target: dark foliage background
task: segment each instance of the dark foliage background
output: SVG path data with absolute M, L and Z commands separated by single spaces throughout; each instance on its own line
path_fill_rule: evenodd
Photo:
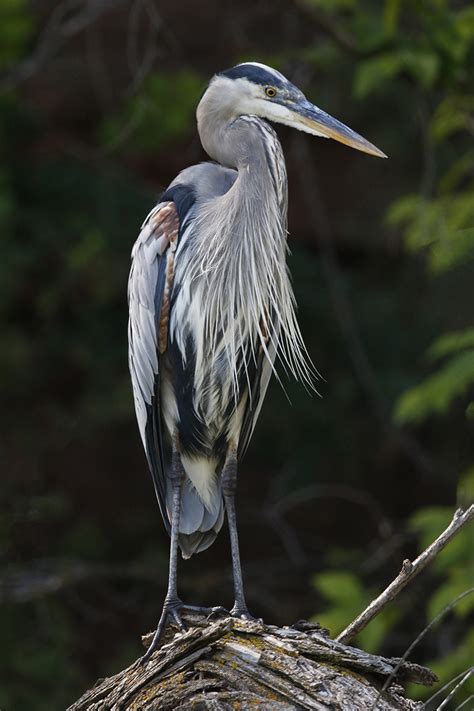
M 314 615 L 336 633 L 398 572 L 403 557 L 412 556 L 443 529 L 457 503 L 466 503 L 473 488 L 472 405 L 474 374 L 473 284 L 474 226 L 474 9 L 471 3 L 443 0 L 259 0 L 255 1 L 83 0 L 4 0 L 0 5 L 0 320 L 0 438 L 1 485 L 0 542 L 0 708 L 61 710 L 93 682 L 138 657 L 141 634 L 156 623 L 165 591 L 168 541 L 160 520 L 135 423 L 126 360 L 126 288 L 130 251 L 142 220 L 163 188 L 184 167 L 205 158 L 196 133 L 193 110 L 211 74 L 245 59 L 261 60 L 287 73 L 314 102 L 365 135 L 389 155 L 389 161 L 378 161 L 339 145 L 279 129 L 289 169 L 291 266 L 303 332 L 312 357 L 322 375 L 319 399 L 292 382 L 284 383 L 291 403 L 273 382 L 240 477 L 238 504 L 245 578 L 251 610 L 269 622 L 285 624 Z M 472 530 L 464 534 L 357 641 L 367 649 L 398 656 L 444 606 L 473 585 Z M 466 596 L 414 650 L 413 659 L 433 665 L 446 683 L 471 664 L 473 596 Z M 225 530 L 211 550 L 180 566 L 183 599 L 202 604 L 231 604 L 231 571 Z M 465 683 L 452 701 L 454 709 L 473 693 Z

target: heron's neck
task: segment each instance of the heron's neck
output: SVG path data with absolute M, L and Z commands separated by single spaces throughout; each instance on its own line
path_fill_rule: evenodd
M 222 165 L 236 169 L 239 175 L 231 187 L 224 193 L 199 205 L 193 224 L 193 260 L 179 260 L 175 278 L 184 283 L 196 283 L 203 291 L 203 320 L 208 330 L 201 341 L 216 360 L 222 356 L 223 368 L 227 364 L 234 393 L 238 394 L 243 373 L 248 373 L 249 358 L 260 349 L 273 364 L 274 350 L 281 341 L 282 360 L 289 369 L 307 379 L 308 368 L 305 364 L 304 348 L 296 320 L 293 293 L 286 265 L 286 238 L 287 186 L 285 165 L 280 145 L 275 133 L 267 123 L 253 116 L 245 116 L 226 122 L 208 122 L 211 112 L 207 111 L 205 124 L 199 123 L 201 140 L 207 153 Z M 189 277 L 178 272 L 190 269 Z
M 239 174 L 237 181 L 242 189 L 245 185 L 245 190 L 240 190 L 239 194 L 247 200 L 255 200 L 261 205 L 268 192 L 277 192 L 277 198 L 282 210 L 286 210 L 287 181 L 285 164 L 280 144 L 276 134 L 268 123 L 255 116 L 243 116 L 225 121 L 221 117 L 198 124 L 202 144 L 207 153 L 220 164 L 237 170 Z

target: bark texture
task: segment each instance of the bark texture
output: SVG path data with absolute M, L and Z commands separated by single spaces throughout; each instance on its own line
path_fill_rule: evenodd
M 236 710 L 283 711 L 309 709 L 320 711 L 413 711 L 422 705 L 405 698 L 402 685 L 407 680 L 430 686 L 437 679 L 429 669 L 397 659 L 389 659 L 368 654 L 358 649 L 333 641 L 319 626 L 303 621 L 291 627 L 280 628 L 253 621 L 237 620 L 227 617 L 210 621 L 189 614 L 186 618 L 189 629 L 184 633 L 177 633 L 170 627 L 164 643 L 144 666 L 137 662 L 112 677 L 100 681 L 70 707 L 68 711 L 123 711 L 127 709 L 135 711 L 232 711 Z M 144 636 L 145 647 L 151 642 L 152 634 Z

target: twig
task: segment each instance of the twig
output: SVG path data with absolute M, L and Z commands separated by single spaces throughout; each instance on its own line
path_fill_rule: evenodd
M 474 694 L 472 694 L 464 701 L 458 706 L 456 708 L 454 711 L 459 711 L 465 707 L 468 703 L 474 700 Z
M 456 685 L 444 700 L 438 707 L 437 711 L 440 711 L 446 707 L 450 699 L 452 699 L 460 687 L 470 678 L 474 671 L 474 667 L 470 669 Z
M 469 669 L 465 669 L 457 675 L 441 686 L 434 694 L 429 697 L 425 703 L 425 711 L 427 711 L 428 707 L 446 691 L 462 677 L 468 672 L 471 667 L 467 668 Z
M 379 695 L 389 687 L 399 670 L 400 666 L 399 665 L 405 664 L 412 651 L 432 628 L 450 611 L 463 599 L 474 592 L 474 588 L 470 588 L 459 595 L 455 598 L 434 618 L 430 621 L 418 635 L 415 640 L 411 643 L 397 663 L 394 673 L 387 678 L 380 690 Z M 376 705 L 369 711 L 375 711 L 377 708 L 377 703 Z
M 464 512 L 461 508 L 456 511 L 450 524 L 440 536 L 412 562 L 408 559 L 404 561 L 400 573 L 380 595 L 347 627 L 336 638 L 338 642 L 347 643 L 365 628 L 374 617 L 378 615 L 385 606 L 396 597 L 405 586 L 422 570 L 427 566 L 461 529 L 465 525 L 474 517 L 474 505 L 472 505 Z

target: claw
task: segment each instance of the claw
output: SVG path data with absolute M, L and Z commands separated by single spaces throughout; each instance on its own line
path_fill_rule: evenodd
M 223 615 L 227 616 L 230 614 L 228 610 L 222 606 L 216 606 L 211 608 L 210 607 L 210 611 L 206 618 L 207 621 L 210 621 L 215 617 L 219 615 Z
M 170 617 L 171 617 L 182 633 L 187 629 L 179 614 L 181 609 L 185 607 L 182 602 L 179 600 L 172 603 L 165 602 L 163 608 L 161 616 L 151 643 L 146 652 L 140 660 L 141 665 L 145 664 L 156 650 L 163 635 Z
M 181 612 L 186 611 L 193 612 L 207 616 L 208 621 L 213 615 L 222 614 L 229 615 L 229 612 L 224 608 L 220 606 L 210 607 L 204 607 L 185 604 L 180 600 L 176 600 L 172 602 L 165 602 L 163 608 L 161 616 L 151 643 L 146 652 L 140 660 L 141 666 L 147 662 L 158 647 L 170 618 L 174 622 L 181 632 L 187 632 L 187 627 L 181 617 Z
M 229 615 L 228 610 L 221 606 L 205 607 L 201 606 L 183 605 L 183 609 L 190 612 L 194 612 L 206 616 L 206 619 L 211 619 L 215 615 L 222 614 Z
M 175 622 L 181 631 L 183 632 L 187 631 L 187 628 L 185 624 L 181 618 L 177 609 L 171 609 L 171 614 Z
M 263 624 L 263 618 L 256 618 L 250 614 L 247 608 L 236 607 L 235 604 L 230 613 L 231 616 L 236 618 L 253 622 L 257 622 Z

